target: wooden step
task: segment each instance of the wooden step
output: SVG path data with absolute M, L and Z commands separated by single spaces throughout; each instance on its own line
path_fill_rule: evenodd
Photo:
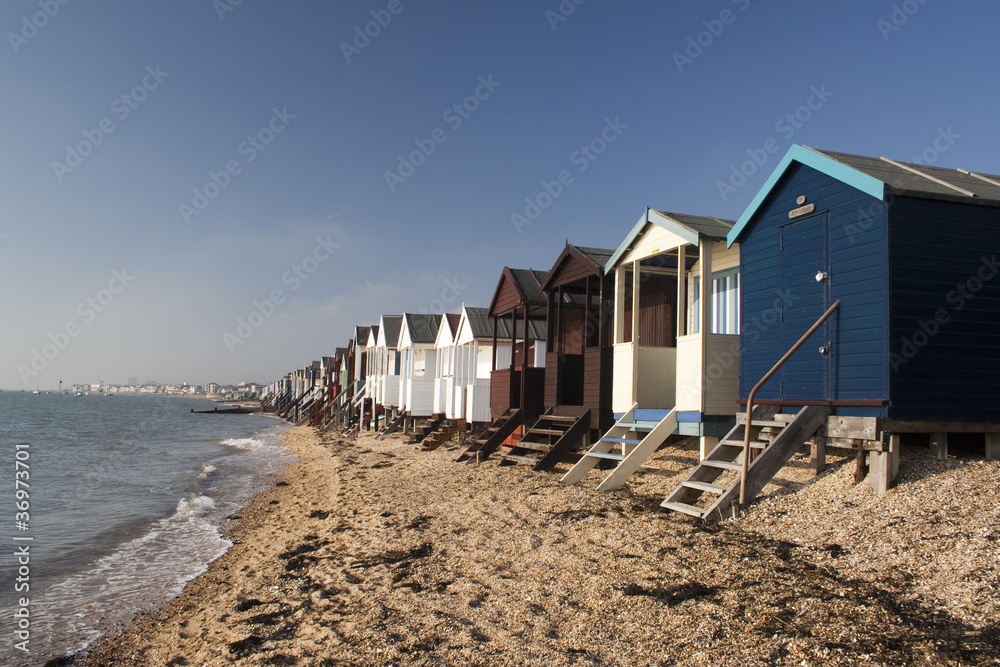
M 548 420 L 572 423 L 578 420 L 580 418 L 578 417 L 562 415 L 542 415 L 538 420 Z
M 603 437 L 598 441 L 603 442 L 608 442 L 620 444 L 638 445 L 643 441 L 635 439 L 618 438 L 612 437 Z
M 704 510 L 702 508 L 684 503 L 668 501 L 664 501 L 661 505 L 662 507 L 674 510 L 694 517 L 701 518 L 703 515 Z
M 717 468 L 736 471 L 742 471 L 742 464 L 730 461 L 712 460 L 706 460 L 701 461 L 700 465 Z
M 735 448 L 741 450 L 745 447 L 743 442 L 736 443 L 731 441 L 725 441 L 718 443 L 721 446 Z M 764 449 L 771 443 L 757 440 L 752 440 L 749 445 L 753 449 Z
M 551 445 L 547 443 L 540 443 L 529 441 L 522 439 L 511 449 L 524 449 L 547 452 L 551 447 Z
M 684 481 L 681 485 L 689 488 L 696 489 L 705 492 L 713 493 L 719 495 L 725 492 L 728 488 L 722 486 L 700 481 Z
M 624 455 L 615 453 L 607 452 L 595 452 L 591 451 L 584 454 L 586 456 L 603 459 L 622 461 L 626 458 Z
M 651 421 L 635 421 L 631 422 L 619 422 L 615 423 L 615 426 L 625 428 L 629 430 L 649 432 L 653 430 L 659 422 Z
M 533 465 L 538 461 L 538 457 L 534 457 L 522 455 L 507 454 L 503 459 L 501 463 L 503 464 L 512 463 L 519 463 Z
M 537 428 L 532 427 L 527 431 L 525 435 L 531 434 L 556 435 L 562 435 L 566 432 L 564 430 Z

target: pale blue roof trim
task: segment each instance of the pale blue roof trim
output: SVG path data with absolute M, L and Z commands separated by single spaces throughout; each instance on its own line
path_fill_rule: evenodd
M 699 244 L 699 235 L 695 232 L 677 221 L 647 207 L 645 214 L 641 217 L 607 262 L 604 268 L 605 273 L 611 272 L 623 256 L 627 253 L 629 248 L 648 223 L 655 224 L 679 236 L 695 246 Z
M 859 190 L 879 200 L 884 198 L 885 183 L 880 180 L 820 153 L 798 144 L 793 144 L 788 150 L 750 204 L 745 210 L 727 236 L 727 245 L 732 246 L 737 240 L 745 227 L 758 211 L 762 204 L 793 161 L 801 163 Z

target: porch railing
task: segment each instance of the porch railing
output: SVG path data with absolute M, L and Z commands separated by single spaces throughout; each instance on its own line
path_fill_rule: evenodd
M 820 317 L 763 377 L 752 389 L 748 396 L 746 411 L 746 418 L 744 426 L 744 446 L 740 485 L 740 499 L 739 503 L 741 507 L 745 504 L 746 484 L 747 475 L 750 459 L 750 435 L 752 422 L 753 402 L 758 391 L 829 317 L 840 306 L 840 300 L 836 300 Z

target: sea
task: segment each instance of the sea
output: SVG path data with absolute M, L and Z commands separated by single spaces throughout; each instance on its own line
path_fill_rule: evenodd
M 155 610 L 181 591 L 185 583 L 200 574 L 231 545 L 222 534 L 253 495 L 270 487 L 277 472 L 296 458 L 280 445 L 280 434 L 289 425 L 273 417 L 241 414 L 196 414 L 191 411 L 218 408 L 218 403 L 196 398 L 0 391 L 0 665 L 43 665 L 50 657 L 74 655 L 106 634 L 127 627 L 142 612 Z

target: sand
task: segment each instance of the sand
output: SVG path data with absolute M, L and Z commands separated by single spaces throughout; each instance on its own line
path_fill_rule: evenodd
M 853 486 L 853 463 L 844 460 L 814 479 L 799 456 L 741 519 L 712 526 L 664 511 L 658 505 L 673 486 L 670 478 L 696 461 L 697 449 L 690 445 L 660 450 L 654 460 L 666 473 L 637 475 L 620 491 L 597 495 L 598 470 L 573 488 L 558 484 L 559 475 L 488 461 L 477 466 L 453 463 L 460 450 L 454 442 L 434 452 L 421 452 L 396 434 L 381 442 L 366 434 L 351 442 L 301 426 L 286 433 L 285 442 L 299 457 L 273 489 L 255 498 L 228 535 L 235 545 L 158 614 L 93 648 L 78 665 L 697 665 L 1000 664 L 1000 634 L 997 629 L 1000 512 L 993 496 L 1000 480 L 1000 463 L 957 459 L 937 463 L 921 448 L 904 448 L 900 486 L 880 498 L 865 484 Z M 946 490 L 947 502 L 934 502 Z

